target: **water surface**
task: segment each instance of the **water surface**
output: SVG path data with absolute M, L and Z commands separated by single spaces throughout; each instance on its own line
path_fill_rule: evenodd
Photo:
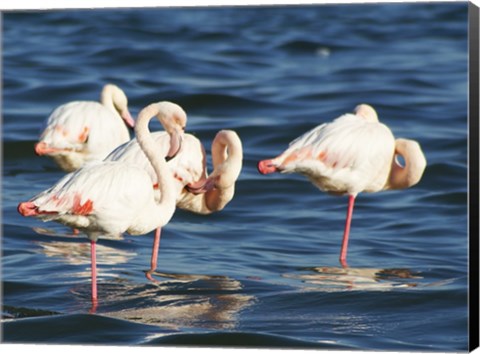
M 78 11 L 9 12 L 3 14 L 3 236 L 2 240 L 3 340 L 10 343 L 92 343 L 134 345 L 204 345 L 413 351 L 458 351 L 467 349 L 467 3 L 390 4 L 269 7 L 167 8 Z M 178 210 L 162 234 L 157 283 L 151 283 L 143 275 L 149 264 L 152 234 L 115 240 L 101 239 L 98 244 L 99 292 L 100 302 L 95 314 L 90 314 L 89 245 L 84 235 L 75 236 L 64 226 L 20 217 L 15 206 L 55 183 L 63 174 L 50 159 L 37 157 L 32 150 L 44 120 L 57 105 L 73 100 L 96 100 L 104 83 L 114 82 L 126 91 L 134 115 L 149 103 L 168 99 L 182 105 L 189 115 L 188 132 L 200 138 L 210 154 L 210 143 L 219 129 L 235 129 L 244 143 L 244 166 L 233 201 L 222 211 L 205 217 Z M 350 111 L 359 103 L 371 103 L 396 136 L 418 140 L 429 163 L 421 183 L 408 190 L 359 195 L 356 203 L 349 250 L 349 269 L 342 269 L 337 262 L 348 198 L 323 194 L 302 177 L 293 175 L 261 176 L 256 170 L 256 161 L 277 155 L 297 136 L 315 126 Z

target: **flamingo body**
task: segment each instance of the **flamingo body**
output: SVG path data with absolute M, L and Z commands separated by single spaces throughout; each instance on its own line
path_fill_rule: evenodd
M 119 88 L 113 85 L 106 85 L 102 94 L 102 103 L 91 101 L 75 101 L 60 106 L 54 110 L 47 120 L 39 141 L 35 146 L 35 152 L 39 155 L 45 155 L 50 157 L 64 170 L 70 172 L 79 168 L 87 162 L 104 159 L 115 147 L 130 140 L 130 136 L 127 126 L 132 127 L 134 123 L 128 110 L 126 96 Z
M 378 122 L 371 122 L 352 114 L 347 114 L 338 118 L 331 123 L 321 125 L 304 134 L 292 142 L 287 150 L 269 163 L 282 173 L 298 173 L 306 176 L 320 190 L 337 194 L 348 194 L 355 195 L 361 192 L 375 192 L 383 189 L 389 176 L 390 165 L 395 148 L 395 139 L 389 128 Z M 259 166 L 260 172 L 269 173 L 267 163 L 260 162 Z
M 148 222 L 148 218 L 155 205 L 155 198 L 148 174 L 134 165 L 123 162 L 93 162 L 76 171 L 66 175 L 58 182 L 54 186 L 34 197 L 28 202 L 19 204 L 19 212 L 26 216 L 35 216 L 45 221 L 55 221 L 71 227 L 84 231 L 90 239 L 96 241 L 99 235 L 114 236 L 127 232 L 132 235 L 138 235 L 150 232 L 160 224 L 165 225 L 174 213 L 174 205 L 166 212 L 162 214 L 162 220 L 153 218 Z

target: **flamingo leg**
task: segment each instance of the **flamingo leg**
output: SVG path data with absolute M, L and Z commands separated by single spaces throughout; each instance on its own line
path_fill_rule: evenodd
M 97 279 L 96 258 L 96 242 L 92 240 L 91 241 L 91 293 L 92 303 L 94 306 L 94 308 L 96 308 L 97 300 Z
M 344 232 L 341 249 L 340 257 L 340 261 L 341 265 L 345 268 L 349 266 L 347 264 L 346 262 L 348 246 L 348 242 L 349 238 L 350 228 L 352 217 L 355 198 L 355 196 L 351 195 L 349 195 L 349 197 L 347 213 Z
M 146 272 L 146 277 L 151 281 L 156 282 L 156 280 L 152 277 L 151 273 L 155 271 L 157 267 L 158 253 L 159 249 L 161 232 L 161 228 L 157 228 L 155 232 L 155 234 L 152 248 L 151 265 L 150 270 Z

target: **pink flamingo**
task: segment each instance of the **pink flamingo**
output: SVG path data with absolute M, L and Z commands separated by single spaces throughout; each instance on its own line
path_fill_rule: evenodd
M 54 159 L 58 166 L 67 172 L 71 172 L 83 166 L 86 162 L 103 159 L 116 147 L 130 140 L 130 136 L 127 126 L 133 129 L 134 123 L 127 106 L 128 101 L 124 92 L 118 87 L 112 84 L 108 84 L 103 87 L 101 94 L 101 103 L 92 101 L 75 101 L 62 105 L 55 109 L 48 118 L 39 142 L 35 146 L 35 152 L 39 155 L 45 155 Z
M 177 208 L 200 214 L 209 214 L 221 210 L 230 202 L 234 195 L 236 181 L 241 171 L 243 155 L 241 140 L 235 132 L 230 130 L 222 130 L 217 133 L 212 143 L 212 159 L 214 170 L 210 175 L 207 174 L 206 159 L 205 151 L 200 141 L 192 135 L 185 134 L 181 142 L 181 147 L 173 160 L 168 160 L 168 165 L 174 177 Z M 135 164 L 149 174 L 155 189 L 157 185 L 157 177 L 135 139 L 117 148 L 107 157 L 105 161 L 121 161 Z M 160 241 L 161 228 L 157 228 L 152 248 L 151 265 L 150 270 L 146 272 L 147 278 L 154 281 L 150 274 L 157 268 L 158 253 Z M 156 132 L 151 135 L 157 144 L 157 151 L 163 155 L 172 145 L 171 138 L 164 132 Z M 173 115 L 181 118 L 185 126 L 187 118 L 184 111 L 179 106 L 172 104 L 171 109 Z
M 155 103 L 144 108 L 139 114 L 135 129 L 137 141 L 156 174 L 159 194 L 155 195 L 150 176 L 145 171 L 128 162 L 112 161 L 93 162 L 74 172 L 67 175 L 52 187 L 29 200 L 18 205 L 18 212 L 24 216 L 34 216 L 46 221 L 53 220 L 85 232 L 90 240 L 91 246 L 92 301 L 95 305 L 97 301 L 95 244 L 100 235 L 118 235 L 124 232 L 134 235 L 142 235 L 168 223 L 174 212 L 176 199 L 174 181 L 164 158 L 158 157 L 157 148 L 148 128 L 148 123 L 155 114 L 162 124 L 172 136 L 183 133 L 182 127 L 177 127 L 168 113 L 163 110 L 167 107 L 164 103 Z
M 321 190 L 336 195 L 349 195 L 347 214 L 340 256 L 340 263 L 346 268 L 347 248 L 354 203 L 357 194 L 361 192 L 375 192 L 392 189 L 402 189 L 410 187 L 419 182 L 426 166 L 426 160 L 419 144 L 415 141 L 404 139 L 395 139 L 389 128 L 379 122 L 375 110 L 369 105 L 363 104 L 356 107 L 355 114 L 345 114 L 331 122 L 320 125 L 291 142 L 287 150 L 275 158 L 261 161 L 257 164 L 260 173 L 265 174 L 276 172 L 289 173 L 299 173 L 306 176 L 313 184 Z M 401 165 L 397 158 L 398 154 L 405 160 L 405 166 Z

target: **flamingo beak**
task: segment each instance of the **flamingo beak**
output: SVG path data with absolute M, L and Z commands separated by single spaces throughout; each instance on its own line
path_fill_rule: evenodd
M 167 162 L 174 158 L 177 155 L 181 148 L 183 139 L 183 131 L 175 130 L 170 136 L 170 148 L 165 158 Z
M 35 203 L 29 202 L 20 202 L 17 207 L 17 211 L 23 216 L 33 216 L 38 215 L 38 207 L 33 204 Z
M 37 155 L 40 156 L 48 154 L 59 152 L 59 149 L 54 148 L 50 147 L 49 146 L 47 143 L 43 142 L 38 142 L 40 143 L 35 144 L 34 150 Z
M 278 168 L 273 164 L 272 160 L 263 160 L 258 162 L 257 167 L 258 171 L 262 174 L 266 174 L 273 173 L 278 171 Z
M 133 129 L 135 125 L 135 122 L 133 118 L 128 110 L 124 110 L 121 114 L 121 116 L 127 126 L 128 127 Z
M 217 178 L 215 177 L 210 177 L 208 178 L 199 180 L 199 181 L 188 184 L 184 187 L 188 190 L 187 191 L 195 195 L 205 193 L 209 191 L 214 189 Z

